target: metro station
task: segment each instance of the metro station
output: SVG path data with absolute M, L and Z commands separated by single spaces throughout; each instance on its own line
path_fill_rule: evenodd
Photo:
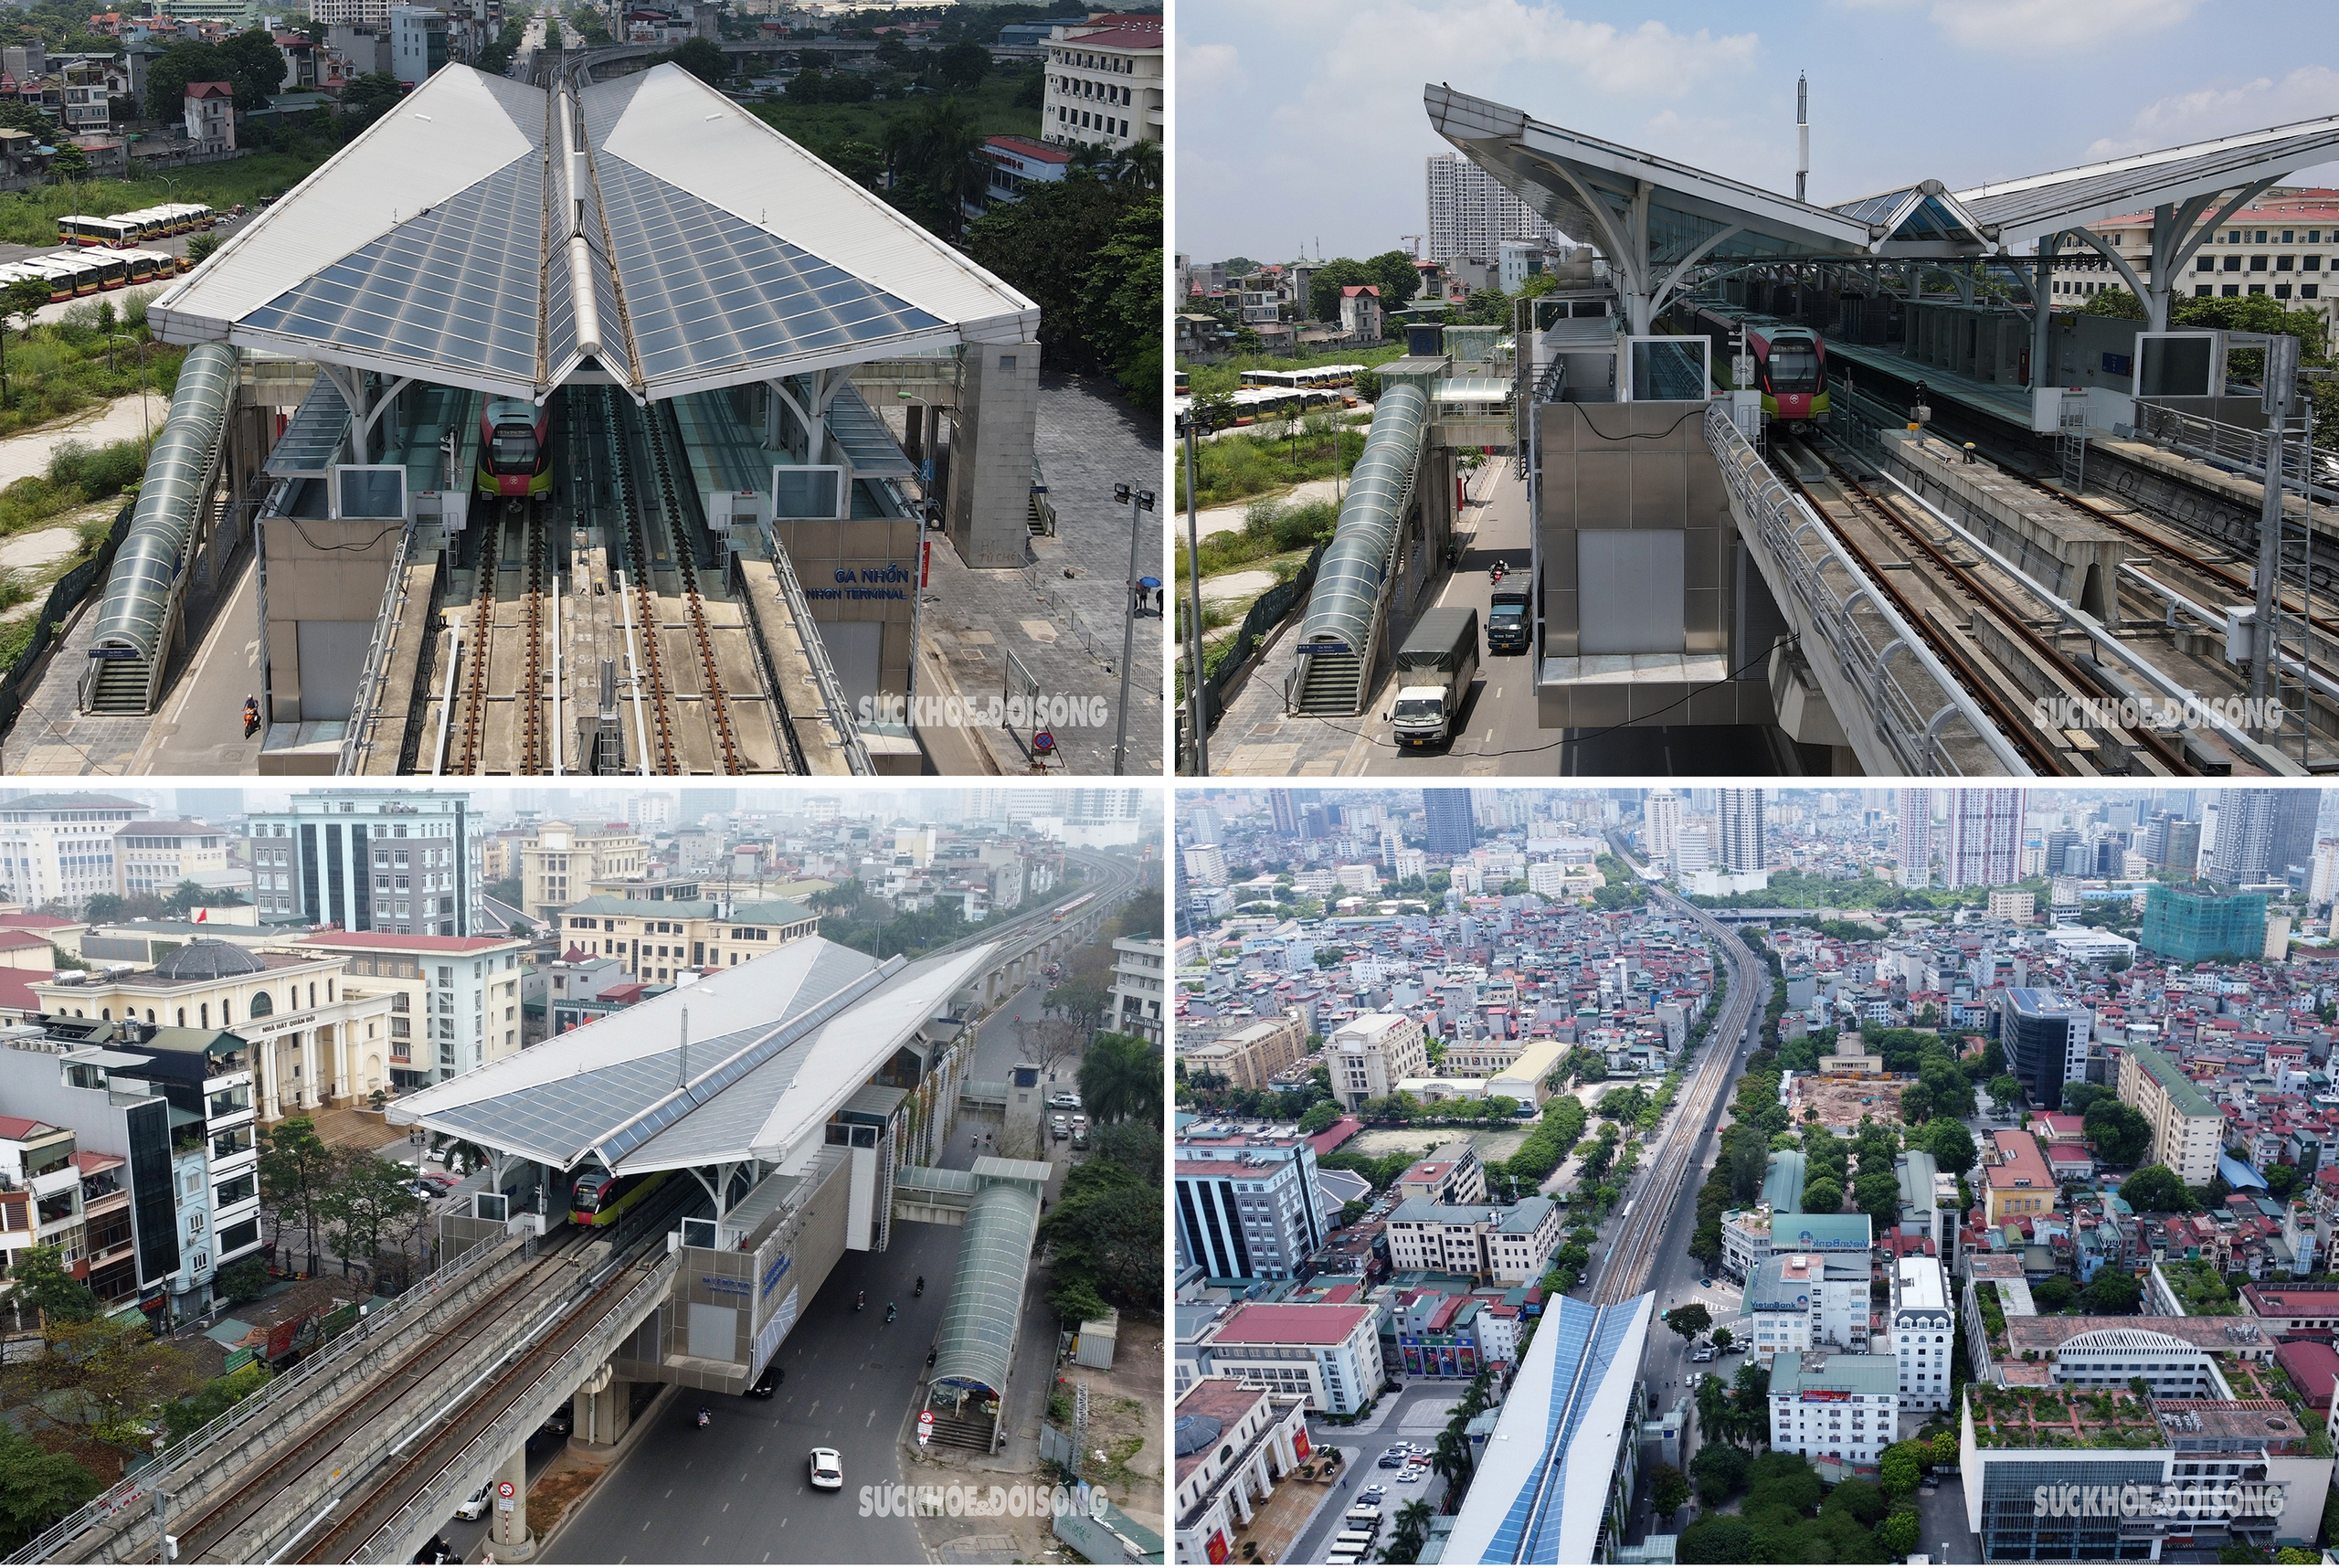
M 909 689 L 919 581 L 930 528 L 974 568 L 1021 567 L 1030 534 L 1039 315 L 1034 304 L 690 74 L 670 64 L 598 82 L 580 65 L 546 88 L 454 66 L 439 73 L 152 302 L 149 320 L 163 341 L 194 344 L 88 646 L 76 705 L 83 715 L 154 715 L 176 678 L 259 635 L 261 773 L 864 774 L 918 770 L 915 736 L 855 720 Z M 196 637 L 185 612 L 249 534 L 259 563 L 247 602 L 228 602 Z
M 2294 336 L 2171 327 L 2172 298 L 2209 292 L 2207 245 L 2257 249 L 2223 228 L 2282 179 L 2339 149 L 2339 116 L 1953 191 L 1932 178 L 1832 207 L 1771 192 L 1432 83 L 1424 102 L 1437 133 L 1581 248 L 1554 270 L 1557 289 L 1515 304 L 1515 330 L 1408 325 L 1408 356 L 1382 365 L 1372 427 L 1299 625 L 1219 726 L 1220 771 L 1410 774 L 1757 772 L 1929 776 L 2299 775 L 2339 765 L 2339 621 L 2323 608 L 2339 578 L 2327 517 L 2339 471 L 2309 453 Z M 1507 555 L 1532 589 L 1526 664 L 1492 652 L 1445 749 L 1422 755 L 1389 741 L 1395 653 L 1431 605 L 1490 610 L 1489 567 Z M 1463 458 L 1497 452 L 1524 482 L 1525 515 L 1456 534 Z M 2076 254 L 2143 303 L 2144 321 L 2079 312 L 2056 283 Z

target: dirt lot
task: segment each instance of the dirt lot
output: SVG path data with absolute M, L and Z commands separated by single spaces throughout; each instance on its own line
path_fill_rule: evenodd
M 1166 1445 L 1161 1422 L 1165 1384 L 1165 1333 L 1162 1320 L 1123 1314 L 1115 1366 L 1108 1372 L 1067 1364 L 1060 1370 L 1068 1380 L 1086 1382 L 1090 1395 L 1090 1424 L 1085 1445 L 1084 1479 L 1105 1489 L 1115 1505 L 1150 1529 L 1165 1532 L 1164 1497 Z M 1074 1561 L 1056 1540 L 1046 1519 L 1010 1515 L 1004 1518 L 922 1519 L 917 1522 L 928 1546 L 942 1562 L 1040 1563 Z M 1053 1485 L 1053 1474 L 1036 1466 L 1030 1474 L 1011 1474 L 962 1450 L 937 1446 L 922 1456 L 905 1455 L 904 1480 L 911 1485 Z
M 1900 1111 L 1900 1084 L 1879 1080 L 1805 1078 L 1800 1075 L 1794 1080 L 1792 1115 L 1795 1125 L 1802 1125 L 1804 1108 L 1815 1106 L 1819 1111 L 1818 1123 L 1832 1128 L 1857 1127 L 1864 1116 L 1897 1124 L 1901 1120 Z
M 1494 1129 L 1487 1130 L 1445 1128 L 1371 1129 L 1361 1132 L 1341 1147 L 1377 1158 L 1402 1150 L 1424 1152 L 1450 1141 L 1466 1139 L 1475 1146 L 1482 1161 L 1488 1162 L 1507 1159 L 1525 1140 L 1527 1130 Z

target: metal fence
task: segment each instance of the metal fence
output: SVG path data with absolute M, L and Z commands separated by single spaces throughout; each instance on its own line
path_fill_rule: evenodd
M 56 581 L 35 621 L 33 632 L 24 650 L 0 676 L 0 735 L 11 728 L 23 710 L 26 687 L 34 682 L 47 654 L 52 650 L 61 623 L 107 573 L 117 550 L 129 530 L 135 499 L 123 503 L 98 552 Z
M 2260 478 L 2265 473 L 2270 431 L 2248 429 L 2140 400 L 2136 403 L 2136 437 L 2174 450 L 2239 471 L 2241 477 Z M 2288 433 L 2282 449 L 2285 478 L 2294 486 L 2312 487 L 2314 500 L 2326 503 L 2339 503 L 2339 456 L 2310 449 L 2299 427 Z
M 1034 594 L 1053 617 L 1061 620 L 1091 656 L 1102 659 L 1118 659 L 1120 631 L 1106 634 L 1093 630 L 1077 609 L 1042 576 L 1038 566 L 1034 564 L 1020 568 Z
M 1311 590 L 1320 562 L 1330 542 L 1327 541 L 1314 547 L 1297 577 L 1263 593 L 1252 605 L 1232 641 L 1224 645 L 1216 664 L 1202 683 L 1202 702 L 1205 726 L 1214 728 L 1223 710 L 1222 695 L 1227 686 L 1243 674 L 1270 633 Z

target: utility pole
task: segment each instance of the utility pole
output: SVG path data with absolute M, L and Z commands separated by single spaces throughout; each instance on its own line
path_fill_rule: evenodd
M 1198 465 L 1196 452 L 1196 422 L 1191 412 L 1183 418 L 1191 589 L 1190 629 L 1191 667 L 1188 685 L 1195 761 L 1195 777 L 1209 776 L 1206 729 L 1206 707 L 1202 690 L 1204 674 L 1201 632 L 1202 620 L 1197 509 Z
M 2277 642 L 2275 619 L 2279 602 L 2276 591 L 2281 565 L 2283 520 L 2283 455 L 2286 429 L 2298 376 L 2299 339 L 2284 333 L 2265 337 L 2262 406 L 2267 417 L 2268 440 L 2256 576 L 2249 695 L 2255 709 L 2249 734 L 2261 742 L 2270 740 L 2280 727 L 2264 723 L 2264 701 L 2271 694 Z
M 1807 110 L 1807 78 L 1799 71 L 1797 93 L 1797 122 L 1798 159 L 1794 196 L 1799 203 L 1806 201 L 1806 184 L 1809 166 L 1809 128 Z
M 1114 776 L 1124 775 L 1135 623 L 1138 609 L 1138 565 L 1141 514 L 1154 510 L 1156 493 L 1122 483 L 1115 486 L 1115 498 L 1130 505 L 1131 527 L 1130 557 L 1125 600 L 1125 640 L 1122 658 L 1117 743 L 1114 753 Z

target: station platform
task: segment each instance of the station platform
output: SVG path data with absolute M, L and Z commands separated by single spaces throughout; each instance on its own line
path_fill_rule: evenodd
M 1830 361 L 1840 361 L 1853 371 L 1856 387 L 1860 385 L 1861 373 L 1873 373 L 1907 386 L 1921 379 L 1935 398 L 1945 397 L 1963 408 L 2006 423 L 2019 433 L 2030 431 L 2032 402 L 2030 388 L 1986 381 L 1942 368 L 1887 346 L 1846 344 L 1831 337 L 1826 340 L 1826 352 Z M 1879 387 L 1873 395 L 1883 395 Z

